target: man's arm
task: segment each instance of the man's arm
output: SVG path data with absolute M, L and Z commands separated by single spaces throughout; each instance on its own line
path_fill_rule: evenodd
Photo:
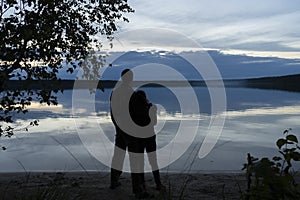
M 151 125 L 153 125 L 153 126 L 157 124 L 157 106 L 152 104 L 151 105 L 149 111 L 149 116 L 151 120 Z

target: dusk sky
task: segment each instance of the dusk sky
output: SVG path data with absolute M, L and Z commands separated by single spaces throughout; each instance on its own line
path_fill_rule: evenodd
M 98 36 L 104 46 L 100 54 L 109 53 L 101 70 L 101 80 L 119 80 L 122 69 L 129 68 L 134 72 L 134 80 L 158 84 L 164 87 L 143 87 L 150 101 L 158 106 L 158 123 L 156 127 L 158 150 L 168 145 L 171 150 L 159 155 L 160 161 L 169 161 L 174 152 L 183 150 L 182 158 L 162 169 L 168 172 L 191 172 L 186 170 L 205 172 L 235 171 L 240 173 L 248 152 L 258 157 L 273 156 L 277 150 L 274 142 L 281 136 L 284 129 L 291 127 L 295 133 L 300 133 L 300 93 L 281 90 L 265 90 L 257 88 L 246 88 L 246 81 L 239 79 L 300 75 L 300 0 L 178 0 L 128 0 L 129 4 L 136 12 L 125 14 L 130 23 L 118 22 L 118 30 L 114 36 L 112 49 L 106 41 L 105 36 Z M 38 118 L 40 126 L 30 127 L 28 132 L 19 131 L 12 138 L 1 137 L 0 149 L 3 146 L 8 149 L 0 153 L 0 172 L 60 171 L 64 172 L 81 170 L 109 171 L 113 150 L 115 130 L 109 114 L 111 108 L 109 102 L 112 88 L 106 88 L 102 91 L 98 90 L 94 93 L 87 89 L 77 88 L 75 83 L 73 89 L 57 94 L 59 105 L 51 106 L 33 101 L 26 116 L 20 113 L 13 116 L 17 119 L 15 130 Z M 71 66 L 64 63 L 57 74 L 58 78 L 70 80 L 81 79 L 82 71 L 77 68 L 72 75 L 65 70 Z M 173 83 L 186 83 L 205 80 L 206 86 L 178 87 Z M 86 59 L 87 67 L 102 64 L 103 60 L 95 62 L 93 55 L 91 60 Z M 202 145 L 206 148 L 199 158 L 193 156 Z M 227 81 L 226 87 L 222 87 L 223 83 L 209 80 L 231 80 L 236 78 L 238 81 Z M 179 133 L 184 133 L 187 137 L 172 143 Z M 162 80 L 175 86 L 164 86 Z M 126 170 L 131 169 L 127 158 Z M 25 70 L 15 71 L 26 74 Z M 191 148 L 185 149 L 187 143 Z
M 245 53 L 249 55 L 268 56 L 275 56 L 289 58 L 300 58 L 300 1 L 274 0 L 268 0 L 264 1 L 256 0 L 249 1 L 229 0 L 225 1 L 213 0 L 163 0 L 142 1 L 138 0 L 129 0 L 129 4 L 135 9 L 135 13 L 128 15 L 129 23 L 121 23 L 119 27 L 121 31 L 130 31 L 143 28 L 164 28 L 179 32 L 196 41 L 204 48 L 220 50 L 224 52 L 237 54 L 241 53 Z M 165 41 L 156 41 L 163 43 Z

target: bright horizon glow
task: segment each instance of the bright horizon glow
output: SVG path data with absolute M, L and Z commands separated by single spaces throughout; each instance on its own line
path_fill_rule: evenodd
M 274 57 L 288 59 L 300 59 L 300 52 L 288 52 L 270 51 L 257 51 L 237 50 L 231 49 L 229 50 L 220 50 L 220 52 L 224 54 L 237 55 L 244 55 L 256 57 Z

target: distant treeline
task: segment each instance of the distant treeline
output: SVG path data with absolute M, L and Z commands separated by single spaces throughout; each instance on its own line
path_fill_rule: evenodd
M 256 78 L 250 79 L 246 79 L 244 80 L 246 88 L 247 87 L 254 88 L 267 89 L 271 89 L 284 90 L 289 91 L 300 92 L 300 74 L 296 74 L 298 75 L 291 75 L 274 77 Z
M 224 82 L 225 87 L 253 88 L 268 89 L 273 89 L 291 91 L 300 92 L 300 74 L 296 75 L 293 75 L 274 77 L 244 79 L 213 80 L 207 81 L 200 80 L 182 81 L 135 81 L 132 86 L 138 86 L 142 85 L 145 87 L 185 87 L 190 86 L 207 87 L 221 87 Z M 15 80 L 11 80 L 9 81 L 0 83 L 1 85 L 1 90 L 30 89 L 41 89 L 58 90 L 81 89 L 95 89 L 96 87 L 99 89 L 111 88 L 115 87 L 117 81 L 107 80 L 92 81 L 84 80 L 76 80 L 76 84 L 74 86 L 75 80 L 37 80 L 33 81 Z

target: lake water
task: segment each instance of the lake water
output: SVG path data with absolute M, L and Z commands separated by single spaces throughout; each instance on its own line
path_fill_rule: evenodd
M 274 156 L 277 152 L 275 143 L 285 129 L 292 128 L 293 133 L 300 137 L 300 94 L 296 93 L 276 90 L 267 90 L 243 88 L 226 88 L 226 95 L 227 105 L 226 112 L 218 114 L 226 117 L 224 126 L 218 127 L 222 132 L 215 145 L 208 155 L 200 159 L 198 155 L 199 150 L 211 124 L 211 100 L 208 90 L 203 87 L 194 87 L 195 97 L 189 95 L 188 88 L 183 87 L 173 88 L 158 88 L 144 88 L 150 101 L 158 105 L 158 125 L 156 126 L 159 164 L 163 166 L 162 171 L 182 172 L 199 171 L 211 172 L 230 171 L 240 171 L 249 151 L 255 157 Z M 44 106 L 37 103 L 32 105 L 28 114 L 20 117 L 17 123 L 25 125 L 34 119 L 39 119 L 39 126 L 30 128 L 28 132 L 16 132 L 13 138 L 1 138 L 1 145 L 7 146 L 7 150 L 0 153 L 0 171 L 66 171 L 97 170 L 106 171 L 110 169 L 104 164 L 110 162 L 113 149 L 114 129 L 109 116 L 109 97 L 112 90 L 108 89 L 104 92 L 98 91 L 92 95 L 86 90 L 66 90 L 63 94 L 59 94 L 59 106 Z M 184 130 L 183 139 L 175 142 L 166 149 L 165 147 L 173 141 L 180 130 Z M 184 112 L 179 104 L 183 97 L 186 102 Z M 127 158 L 124 167 L 125 171 L 129 171 L 129 164 Z M 194 108 L 196 99 L 200 112 Z M 180 155 L 178 159 L 173 159 L 176 152 Z

